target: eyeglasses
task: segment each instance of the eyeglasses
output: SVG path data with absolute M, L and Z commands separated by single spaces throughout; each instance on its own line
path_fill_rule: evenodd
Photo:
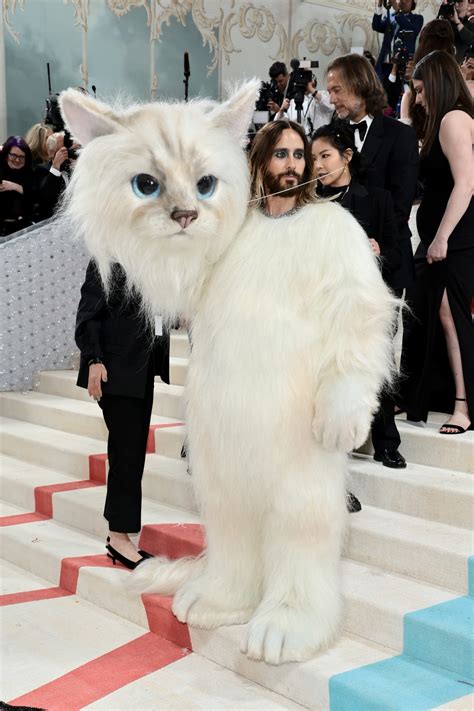
M 9 156 L 10 160 L 18 162 L 25 162 L 25 156 L 10 152 L 9 154 L 8 152 L 8 158 Z

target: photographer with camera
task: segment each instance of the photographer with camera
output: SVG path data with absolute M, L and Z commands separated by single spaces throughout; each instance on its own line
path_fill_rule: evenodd
M 273 63 L 269 70 L 269 74 L 271 81 L 269 89 L 270 90 L 267 107 L 271 114 L 273 115 L 280 111 L 280 108 L 287 94 L 287 90 L 290 78 L 286 65 L 282 62 L 277 62 L 279 61 Z
M 52 216 L 68 182 L 77 157 L 77 151 L 78 145 L 68 141 L 64 131 L 54 133 L 47 138 L 46 146 L 50 160 L 37 169 L 41 172 L 37 180 L 37 188 L 39 207 L 39 219 L 46 219 Z
M 382 81 L 386 82 L 391 70 L 394 59 L 399 62 L 402 58 L 405 62 L 413 57 L 415 51 L 416 39 L 422 28 L 424 20 L 423 16 L 412 12 L 416 6 L 415 0 L 379 0 L 372 21 L 372 30 L 384 34 L 381 50 L 378 57 L 375 69 Z M 382 2 L 387 13 L 383 16 Z
M 438 18 L 450 21 L 453 27 L 456 53 L 455 58 L 458 64 L 461 64 L 465 58 L 471 45 L 474 45 L 474 0 L 444 0 L 439 9 Z
M 286 118 L 303 126 L 306 135 L 309 139 L 313 132 L 322 126 L 330 123 L 334 112 L 334 107 L 330 101 L 328 92 L 317 90 L 317 80 L 311 69 L 318 66 L 318 62 L 300 61 L 294 58 L 291 62 L 292 70 L 289 87 L 290 96 L 286 98 L 275 116 L 275 120 Z

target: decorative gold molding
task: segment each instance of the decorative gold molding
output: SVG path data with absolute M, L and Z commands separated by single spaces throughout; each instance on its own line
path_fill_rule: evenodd
M 300 44 L 304 41 L 307 48 L 311 53 L 321 52 L 327 56 L 331 55 L 338 46 L 338 35 L 336 30 L 332 23 L 326 21 L 324 22 L 311 20 L 306 23 L 304 27 L 296 32 L 291 43 L 292 56 L 298 57 L 305 52 L 300 53 Z
M 68 5 L 71 4 L 74 9 L 74 21 L 75 26 L 80 26 L 82 31 L 82 61 L 79 68 L 84 88 L 87 89 L 89 81 L 88 72 L 88 20 L 90 7 L 89 4 L 89 0 L 64 0 L 64 4 Z
M 337 21 L 340 26 L 338 42 L 339 46 L 344 54 L 349 53 L 351 48 L 343 36 L 348 27 L 352 33 L 355 27 L 358 27 L 362 29 L 365 35 L 365 40 L 363 44 L 365 49 L 372 50 L 375 42 L 374 33 L 371 26 L 371 22 L 367 19 L 360 15 L 355 13 L 348 13 L 337 16 Z
M 9 14 L 15 14 L 17 7 L 24 11 L 24 0 L 3 0 L 3 18 L 4 26 L 14 41 L 18 44 L 20 44 L 19 33 L 15 32 L 12 26 Z

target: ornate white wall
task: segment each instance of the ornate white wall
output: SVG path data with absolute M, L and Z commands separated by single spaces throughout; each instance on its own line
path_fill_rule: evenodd
M 28 125 L 33 122 L 27 96 L 42 86 L 42 97 L 46 94 L 46 78 L 36 74 L 39 64 L 44 75 L 44 61 L 50 52 L 60 66 L 54 88 L 80 84 L 86 87 L 95 84 L 114 94 L 119 88 L 138 99 L 154 99 L 164 95 L 182 97 L 182 52 L 178 61 L 179 44 L 191 52 L 191 94 L 221 95 L 226 81 L 254 75 L 267 78 L 268 67 L 276 59 L 288 61 L 293 57 L 317 59 L 321 65 L 317 73 L 321 84 L 327 64 L 336 56 L 348 52 L 352 46 L 362 46 L 377 55 L 380 37 L 371 31 L 371 20 L 376 0 L 262 0 L 255 2 L 244 0 L 3 0 L 3 16 L 7 62 L 7 92 L 9 120 Z M 419 0 L 417 11 L 425 15 L 425 22 L 436 16 L 438 0 Z M 24 88 L 30 80 L 32 84 L 30 92 Z M 18 126 L 9 125 L 9 130 L 20 130 Z M 23 73 L 18 73 L 18 65 L 23 66 Z

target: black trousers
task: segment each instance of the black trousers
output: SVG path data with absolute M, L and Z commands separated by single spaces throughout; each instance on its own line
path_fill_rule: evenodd
M 141 398 L 104 394 L 99 402 L 109 432 L 107 449 L 109 466 L 104 516 L 109 521 L 109 529 L 114 532 L 133 533 L 139 532 L 141 527 L 141 505 L 142 501 L 141 484 L 144 467 L 153 399 L 154 381 L 154 372 L 151 359 L 147 381 L 145 397 Z
M 394 403 L 391 393 L 383 393 L 380 402 L 379 407 L 374 416 L 371 426 L 371 433 L 375 454 L 381 454 L 384 449 L 398 449 L 401 442 L 400 436 L 395 422 Z
M 382 393 L 378 409 L 374 416 L 371 426 L 371 435 L 375 453 L 380 454 L 385 449 L 398 449 L 401 443 L 400 437 L 395 420 L 395 414 L 394 410 L 395 406 L 393 395 L 389 392 Z M 403 293 L 403 288 L 399 289 L 391 289 L 397 298 L 401 298 Z M 405 314 L 401 317 L 404 318 Z

